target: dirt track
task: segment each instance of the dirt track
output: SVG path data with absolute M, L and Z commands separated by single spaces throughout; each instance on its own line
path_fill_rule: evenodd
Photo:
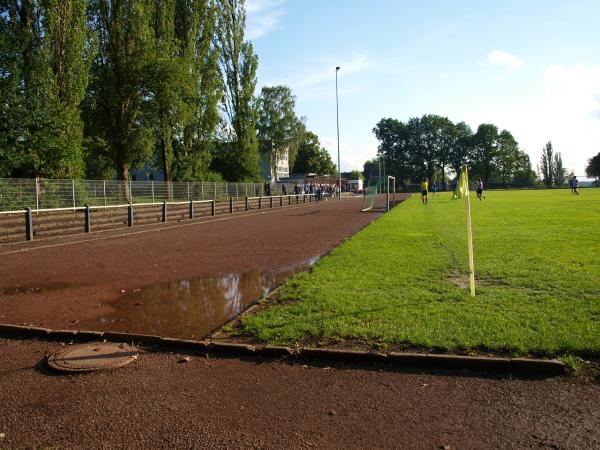
M 97 374 L 66 376 L 49 373 L 42 361 L 45 355 L 62 348 L 60 343 L 0 338 L 0 448 L 340 448 L 465 449 L 496 448 L 550 448 L 581 449 L 600 448 L 600 384 L 575 378 L 532 380 L 479 377 L 472 373 L 402 373 L 383 366 L 306 366 L 281 360 L 246 360 L 202 357 L 193 354 L 190 362 L 180 363 L 178 354 L 148 353 L 126 368 Z M 358 213 L 358 200 L 315 205 L 213 222 L 179 225 L 117 237 L 102 233 L 106 238 L 67 245 L 61 243 L 90 238 L 82 236 L 32 243 L 42 247 L 23 252 L 7 253 L 25 246 L 0 246 L 0 322 L 37 324 L 55 328 L 79 328 L 82 322 L 109 312 L 122 292 L 170 281 L 237 271 L 268 270 L 326 253 L 344 238 L 366 225 L 376 215 Z
M 90 236 L 95 240 L 67 243 L 89 238 L 88 236 L 68 237 L 27 244 L 0 246 L 0 323 L 26 324 L 63 329 L 87 329 L 154 333 L 141 322 L 130 321 L 124 326 L 108 323 L 100 325 L 96 319 L 110 316 L 122 296 L 158 284 L 223 274 L 281 269 L 327 253 L 344 239 L 361 229 L 376 217 L 376 212 L 360 213 L 361 198 L 348 200 L 321 202 L 265 211 L 246 215 L 227 215 L 173 226 L 141 228 L 117 237 L 115 232 Z
M 113 371 L 87 375 L 68 376 L 51 374 L 39 363 L 46 353 L 62 348 L 60 343 L 0 340 L 0 433 L 7 435 L 0 442 L 0 448 L 181 448 L 236 449 L 240 448 L 289 449 L 313 448 L 360 449 L 388 448 L 409 449 L 477 449 L 522 448 L 587 449 L 600 448 L 600 384 L 571 378 L 535 380 L 485 378 L 459 373 L 452 375 L 440 373 L 401 373 L 382 367 L 326 366 L 289 364 L 284 361 L 250 361 L 192 356 L 190 362 L 179 364 L 180 355 L 159 353 L 142 354 L 132 365 Z

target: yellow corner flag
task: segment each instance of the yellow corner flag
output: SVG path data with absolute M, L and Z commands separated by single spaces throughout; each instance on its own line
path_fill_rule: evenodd
M 467 165 L 462 165 L 458 184 L 453 195 L 453 199 L 465 198 L 466 215 L 467 223 L 468 251 L 470 276 L 470 286 L 471 296 L 475 297 L 474 259 L 473 252 L 472 229 L 471 222 L 470 199 L 468 181 L 468 174 Z
M 468 175 L 467 170 L 467 165 L 462 165 L 459 180 L 453 194 L 453 199 L 457 199 L 469 196 Z

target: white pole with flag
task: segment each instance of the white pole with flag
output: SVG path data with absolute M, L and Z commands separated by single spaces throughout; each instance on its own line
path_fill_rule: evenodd
M 475 285 L 474 262 L 473 250 L 472 231 L 471 218 L 470 199 L 468 181 L 468 173 L 467 166 L 463 164 L 461 171 L 458 185 L 453 198 L 465 197 L 465 201 L 467 225 L 468 249 L 470 280 L 470 288 L 471 296 L 475 297 Z
M 473 250 L 472 229 L 471 218 L 470 197 L 468 185 L 468 171 L 466 165 L 462 167 L 464 167 L 464 174 L 465 182 L 467 186 L 465 198 L 466 208 L 467 229 L 468 243 L 469 271 L 470 269 L 470 286 L 471 296 L 475 297 L 475 285 L 474 262 Z

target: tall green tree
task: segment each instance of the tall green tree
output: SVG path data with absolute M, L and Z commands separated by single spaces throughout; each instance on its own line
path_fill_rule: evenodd
M 560 152 L 554 154 L 552 169 L 553 171 L 552 176 L 555 186 L 561 186 L 565 183 L 566 177 L 566 170 L 563 165 L 562 156 Z
M 223 95 L 223 89 L 219 69 L 219 50 L 214 38 L 217 28 L 217 3 L 213 0 L 176 0 L 176 34 L 181 43 L 183 50 L 194 61 L 191 70 L 193 74 L 192 81 L 195 88 L 188 101 L 192 104 L 193 120 L 184 127 L 183 140 L 177 148 L 177 169 L 179 179 L 190 180 L 217 179 L 221 176 L 210 172 L 211 150 L 215 143 L 217 127 L 220 121 L 219 104 Z
M 295 140 L 302 138 L 297 134 L 299 120 L 294 112 L 295 99 L 289 87 L 283 86 L 266 87 L 262 88 L 259 100 L 259 113 L 257 125 L 257 129 L 261 152 L 269 162 L 271 170 L 277 182 L 277 162 L 287 156 L 289 159 L 289 151 Z
M 511 133 L 506 130 L 502 130 L 498 136 L 497 145 L 497 154 L 496 163 L 497 171 L 501 179 L 503 185 L 508 185 L 511 181 L 519 160 L 520 153 L 517 142 Z
M 246 13 L 244 0 L 221 0 L 219 4 L 219 17 L 217 35 L 220 53 L 219 63 L 224 91 L 222 106 L 225 120 L 223 131 L 224 138 L 232 144 L 229 151 L 233 151 L 235 155 L 229 155 L 228 171 L 224 175 L 227 180 L 257 180 L 259 176 L 259 165 L 258 142 L 256 134 L 256 126 L 258 118 L 258 106 L 255 93 L 258 58 L 254 52 L 252 44 L 244 40 Z
M 183 52 L 181 42 L 176 38 L 175 29 L 175 23 L 176 5 L 174 0 L 155 0 L 150 15 L 151 24 L 154 39 L 150 42 L 151 46 L 145 83 L 148 90 L 151 94 L 147 109 L 148 123 L 153 124 L 155 152 L 165 180 L 170 181 L 174 178 L 174 146 L 176 138 L 182 135 L 183 129 L 191 120 L 192 115 L 190 105 L 186 102 L 186 98 L 193 94 L 193 87 L 190 79 L 192 73 L 187 53 Z
M 0 176 L 41 177 L 78 177 L 83 173 L 82 126 L 78 109 L 88 81 L 89 53 L 87 43 L 86 10 L 87 0 L 24 0 L 20 1 L 5 1 L 0 3 L 0 115 Z
M 517 158 L 516 163 L 514 167 L 512 182 L 515 186 L 525 187 L 526 186 L 532 186 L 536 183 L 537 177 L 535 171 L 533 171 L 530 159 L 528 155 L 524 152 L 520 151 Z
M 318 175 L 331 175 L 337 172 L 336 167 L 326 149 L 322 147 L 319 141 L 318 136 L 311 132 L 306 132 L 304 138 L 299 146 L 298 153 L 292 172 L 296 174 L 301 174 L 314 173 Z
M 554 179 L 554 161 L 553 150 L 551 140 L 544 147 L 542 153 L 539 170 L 543 181 L 546 186 L 552 186 Z
M 452 134 L 452 138 L 450 146 L 449 166 L 458 178 L 460 172 L 460 168 L 468 162 L 472 150 L 473 134 L 470 126 L 463 122 L 459 122 L 454 127 Z
M 398 181 L 408 179 L 414 174 L 413 159 L 408 144 L 410 133 L 408 126 L 402 122 L 391 118 L 384 118 L 373 128 L 373 132 L 379 141 L 378 149 L 378 153 L 386 163 L 386 169 L 388 174 L 395 176 Z M 365 163 L 365 177 L 369 177 L 372 175 L 379 175 L 379 161 L 377 157 L 374 161 L 376 169 L 372 171 L 372 166 L 367 167 L 367 163 Z
M 373 159 L 366 161 L 363 166 L 363 172 L 364 178 L 368 180 L 372 176 L 377 176 L 378 174 L 379 166 L 379 162 L 377 158 L 373 158 Z
M 473 141 L 471 157 L 472 173 L 473 176 L 482 178 L 483 182 L 486 184 L 490 181 L 497 170 L 498 144 L 499 135 L 497 126 L 491 124 L 481 124 L 473 136 Z
M 153 60 L 154 38 L 152 23 L 153 2 L 149 0 L 91 0 L 89 25 L 95 34 L 98 44 L 98 50 L 92 66 L 91 81 L 84 105 L 84 116 L 88 140 L 93 143 L 94 153 L 88 155 L 111 161 L 118 179 L 128 181 L 130 169 L 151 160 L 153 152 L 153 122 L 151 118 L 149 101 L 150 93 L 148 80 Z
M 590 159 L 589 158 L 588 163 L 586 167 L 586 175 L 589 177 L 600 178 L 600 151 L 599 153 Z

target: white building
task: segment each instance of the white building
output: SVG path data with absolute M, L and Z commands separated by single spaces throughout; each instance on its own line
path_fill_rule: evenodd
M 289 151 L 286 151 L 282 157 L 282 158 L 277 161 L 276 170 L 276 174 L 272 169 L 270 162 L 270 155 L 267 153 L 261 153 L 260 162 L 261 176 L 267 181 L 274 182 L 277 180 L 284 178 L 288 178 L 290 174 L 289 161 Z

